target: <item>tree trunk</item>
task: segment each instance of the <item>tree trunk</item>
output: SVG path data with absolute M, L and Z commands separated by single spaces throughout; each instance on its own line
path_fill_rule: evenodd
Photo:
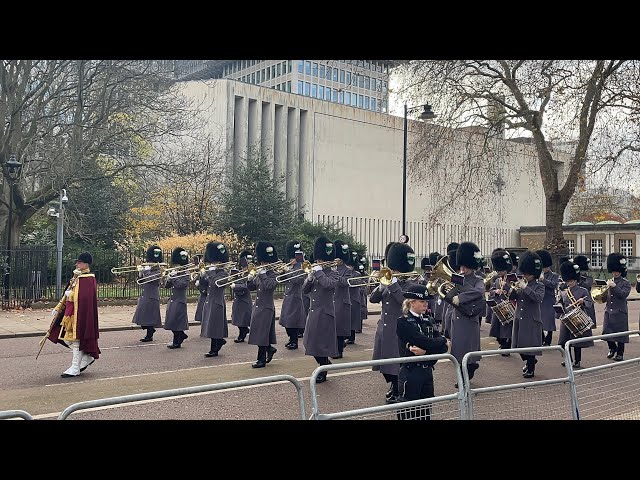
M 554 256 L 567 253 L 567 247 L 563 232 L 563 218 L 567 203 L 564 203 L 559 200 L 559 195 L 554 195 L 546 198 L 546 236 L 543 248 L 547 250 Z

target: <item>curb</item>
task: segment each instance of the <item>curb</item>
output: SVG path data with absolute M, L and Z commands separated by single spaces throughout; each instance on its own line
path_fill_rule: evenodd
M 44 336 L 44 331 L 40 332 L 25 332 L 9 334 L 0 334 L 0 339 L 12 338 L 31 337 L 40 337 Z M 138 324 L 132 324 L 131 325 L 111 327 L 100 328 L 99 332 L 123 331 L 130 330 L 140 330 L 141 328 Z M 376 311 L 368 311 L 368 315 L 377 315 L 382 314 L 380 310 Z M 190 321 L 188 323 L 189 327 L 194 326 L 200 325 L 200 322 Z M 276 316 L 276 322 L 281 317 Z M 231 320 L 228 320 L 228 324 L 231 324 Z

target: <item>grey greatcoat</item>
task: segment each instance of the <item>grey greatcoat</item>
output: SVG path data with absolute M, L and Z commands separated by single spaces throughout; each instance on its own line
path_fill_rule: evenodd
M 471 317 L 467 317 L 458 309 L 451 305 L 451 353 L 462 365 L 462 359 L 466 353 L 480 350 L 480 322 L 482 317 L 478 315 Z M 458 295 L 460 304 L 471 304 L 475 303 L 483 297 L 485 293 L 484 280 L 472 272 L 465 275 L 463 284 L 459 286 L 459 291 Z M 478 361 L 478 359 L 471 359 L 471 361 Z
M 362 287 L 354 287 L 348 289 L 349 291 L 351 302 L 351 308 L 350 312 L 351 322 L 350 328 L 354 331 L 358 331 L 362 329 L 362 304 L 361 306 L 362 296 L 361 291 Z M 354 277 L 359 275 L 358 271 L 353 271 L 352 276 Z
M 444 329 L 443 333 L 446 339 L 451 339 L 451 328 L 453 311 L 453 307 L 447 303 L 443 299 L 442 303 L 444 307 Z
M 198 300 L 195 314 L 195 318 L 194 318 L 196 322 L 202 322 L 202 314 L 207 295 L 208 285 L 203 279 L 200 279 L 197 287 L 200 293 Z
M 541 281 L 545 288 L 545 292 L 542 304 L 540 306 L 542 322 L 544 331 L 556 331 L 556 313 L 552 306 L 556 303 L 556 290 L 560 282 L 560 275 L 551 271 L 543 272 L 544 277 Z
M 335 288 L 338 282 L 338 274 L 329 268 L 325 268 L 322 270 L 311 273 L 313 280 L 307 278 L 303 285 L 303 293 L 310 293 L 311 305 L 307 319 L 303 341 L 306 356 L 327 357 L 337 356 L 336 327 L 333 298 Z
M 248 343 L 252 345 L 263 346 L 268 346 L 277 343 L 275 327 L 275 308 L 273 296 L 277 284 L 276 277 L 277 275 L 274 270 L 270 269 L 263 273 L 258 273 L 256 277 L 248 283 L 249 288 L 257 290 L 257 294 L 255 300 L 252 313 L 250 327 Z
M 334 302 L 336 326 L 336 336 L 350 336 L 351 330 L 351 302 L 349 290 L 350 289 L 347 281 L 352 275 L 353 270 L 348 267 L 344 264 L 340 264 L 337 268 L 338 282 L 334 291 Z
M 364 319 L 368 318 L 368 291 L 369 287 L 360 287 L 358 290 L 360 291 L 361 299 L 361 318 Z
M 285 283 L 285 292 L 280 315 L 279 324 L 286 328 L 292 328 L 301 329 L 305 328 L 306 319 L 304 311 L 304 307 L 302 293 L 302 285 L 306 276 L 304 274 L 290 280 Z M 300 273 L 302 262 L 297 262 L 292 266 L 292 271 L 297 271 Z
M 214 270 L 208 269 L 205 274 L 208 284 L 207 297 L 203 309 L 203 315 L 200 336 L 213 339 L 220 339 L 228 337 L 228 326 L 226 313 L 225 288 L 221 288 L 216 286 L 215 282 L 228 276 L 228 273 L 221 269 L 217 268 Z
M 493 312 L 488 305 L 488 309 L 491 313 L 491 324 L 489 334 L 490 337 L 510 339 L 512 335 L 513 322 L 511 322 L 506 325 L 502 325 L 497 316 L 493 314 Z M 497 304 L 508 299 L 506 295 L 502 294 L 498 295 L 496 293 L 497 290 L 509 290 L 509 285 L 503 285 L 504 278 L 498 276 L 493 281 L 491 289 L 487 298 L 495 300 Z
M 574 300 L 578 300 L 581 298 L 585 298 L 583 306 L 579 306 L 576 308 L 582 308 L 586 312 L 589 307 L 593 307 L 593 301 L 591 298 L 590 292 L 580 286 L 577 285 L 573 287 L 568 287 L 560 293 L 560 300 L 565 309 L 566 314 L 571 311 L 577 306 L 571 306 Z M 560 322 L 560 326 L 559 345 L 563 346 L 569 339 L 591 337 L 593 330 L 589 329 L 581 335 L 576 336 L 567 328 L 563 322 Z M 578 347 L 586 348 L 594 346 L 593 340 L 577 344 Z M 568 292 L 570 289 L 573 299 L 569 297 Z
M 517 300 L 516 311 L 516 316 L 513 323 L 512 344 L 512 348 L 517 348 L 536 347 L 542 345 L 542 323 L 540 310 L 540 306 L 544 298 L 545 288 L 543 284 L 539 283 L 537 279 L 533 278 L 524 289 L 517 291 L 512 291 L 510 298 Z M 530 352 L 525 355 L 542 355 L 542 352 Z
M 629 330 L 627 297 L 629 296 L 631 289 L 631 285 L 629 281 L 621 276 L 614 278 L 615 286 L 608 289 L 607 299 L 604 316 L 603 329 L 602 334 L 616 333 Z M 629 343 L 629 335 L 619 337 L 606 339 L 609 341 L 616 342 Z
M 302 293 L 304 310 L 305 322 L 306 325 L 306 319 L 308 316 L 309 310 L 310 308 L 311 298 L 309 294 Z
M 588 292 L 589 299 L 591 300 L 590 307 L 585 307 L 585 311 L 590 317 L 594 324 L 592 328 L 596 328 L 597 326 L 595 307 L 593 299 L 591 295 L 591 290 L 594 281 L 592 276 L 581 276 L 578 285 L 586 289 Z
M 160 280 L 158 279 L 142 285 L 143 290 L 138 300 L 136 310 L 133 317 L 132 322 L 143 327 L 162 327 L 160 311 L 160 299 L 159 288 Z M 138 275 L 143 278 L 160 273 L 159 267 L 151 267 L 151 270 L 142 270 Z
M 398 340 L 396 332 L 397 320 L 404 316 L 402 310 L 402 305 L 404 300 L 403 291 L 403 286 L 407 284 L 407 280 L 402 279 L 387 286 L 381 284 L 374 289 L 370 297 L 371 303 L 382 303 L 382 309 L 381 316 L 378 322 L 375 335 L 373 352 L 372 357 L 373 360 L 399 357 Z M 400 364 L 391 364 L 389 365 L 379 365 L 371 367 L 373 371 L 379 371 L 384 374 L 399 375 Z
M 442 334 L 444 331 L 444 316 L 447 304 L 436 294 L 433 298 L 433 306 L 432 311 L 433 309 L 434 318 L 437 322 L 441 324 L 440 328 Z
M 246 280 L 240 280 L 234 284 L 233 290 L 234 296 L 234 300 L 232 306 L 232 325 L 239 327 L 250 327 L 252 308 L 252 300 L 248 285 Z
M 187 306 L 186 302 L 188 285 L 190 281 L 189 276 L 184 276 L 177 278 L 173 278 L 169 276 L 165 285 L 167 288 L 171 288 L 171 294 L 167 303 L 164 328 L 165 330 L 180 331 L 188 330 L 188 325 Z

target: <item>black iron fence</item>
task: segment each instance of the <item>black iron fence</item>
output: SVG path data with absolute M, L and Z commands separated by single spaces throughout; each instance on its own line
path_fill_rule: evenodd
M 17 248 L 10 252 L 10 276 L 2 275 L 2 309 L 27 308 L 38 302 L 50 302 L 59 300 L 56 295 L 56 282 L 57 252 L 55 248 Z M 137 272 L 120 275 L 111 273 L 112 267 L 121 267 L 140 263 L 140 259 L 144 258 L 144 252 L 127 251 L 127 252 L 101 250 L 92 252 L 93 260 L 91 270 L 96 276 L 98 284 L 98 296 L 100 300 L 120 300 L 137 299 L 143 288 L 136 283 Z M 64 289 L 68 281 L 73 275 L 74 261 L 83 250 L 63 250 L 61 289 Z M 199 292 L 193 283 L 190 283 L 187 295 L 194 298 L 198 298 Z M 7 265 L 7 250 L 0 250 L 0 256 L 3 260 L 4 269 L 1 273 L 5 274 Z M 169 297 L 171 289 L 160 287 L 161 297 Z M 284 291 L 284 284 L 277 286 L 276 295 L 282 295 Z M 171 251 L 164 251 L 163 256 L 166 263 L 171 257 Z M 232 298 L 230 286 L 227 290 L 228 297 Z

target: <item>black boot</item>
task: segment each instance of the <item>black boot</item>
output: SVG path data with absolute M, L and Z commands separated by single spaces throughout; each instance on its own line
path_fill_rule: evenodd
M 211 338 L 211 344 L 210 351 L 203 356 L 208 357 L 214 357 L 218 356 L 218 352 L 221 347 L 227 341 L 221 340 L 225 342 L 221 344 L 219 344 L 220 340 Z
M 268 347 L 263 346 L 259 346 L 258 349 L 258 353 L 257 360 L 253 365 L 252 363 L 252 368 L 264 368 L 266 365 L 267 349 Z
M 270 363 L 274 355 L 277 351 L 278 350 L 274 347 L 270 345 L 268 347 L 264 347 L 267 349 L 266 359 L 266 363 Z
M 397 403 L 398 401 L 399 394 L 398 389 L 398 384 L 397 380 L 391 382 L 391 387 L 390 392 L 391 390 L 391 395 L 386 399 L 386 403 L 388 404 Z
M 167 348 L 172 349 L 182 348 L 181 347 L 182 339 L 182 332 L 180 331 L 173 331 L 173 341 L 171 344 L 167 345 Z
M 139 340 L 142 342 L 148 342 L 153 340 L 153 335 L 155 332 L 156 331 L 154 327 L 142 327 L 146 329 L 146 336 Z

